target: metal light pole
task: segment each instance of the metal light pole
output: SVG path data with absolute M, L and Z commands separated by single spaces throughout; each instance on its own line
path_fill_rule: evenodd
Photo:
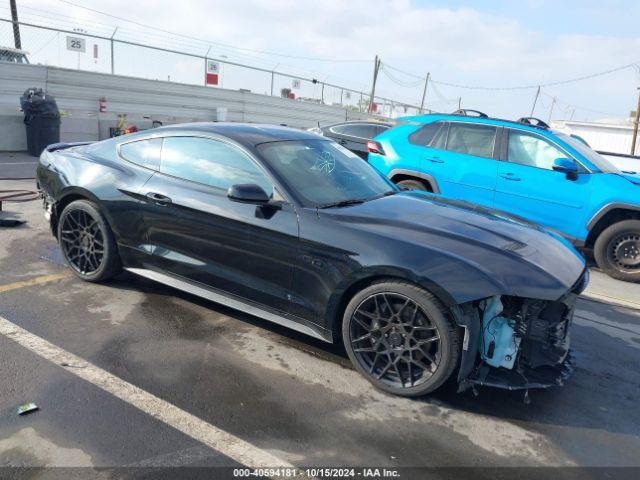
M 111 67 L 111 74 L 113 75 L 115 70 L 114 67 L 114 37 L 118 29 L 118 27 L 116 27 L 113 32 L 110 38 L 110 47 Z
M 274 86 L 274 79 L 275 71 L 279 65 L 279 63 L 277 63 L 271 71 L 271 81 L 270 92 L 270 96 L 273 96 Z

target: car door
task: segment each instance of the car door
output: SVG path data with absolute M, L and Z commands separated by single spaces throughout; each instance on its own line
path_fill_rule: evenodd
M 585 210 L 591 194 L 592 179 L 587 170 L 578 163 L 579 173 L 575 178 L 569 178 L 565 173 L 552 170 L 553 162 L 558 158 L 569 158 L 575 161 L 566 151 L 543 136 L 532 132 L 516 129 L 505 129 L 504 145 L 502 149 L 502 155 L 505 161 L 500 162 L 495 195 L 495 207 L 516 214 L 540 224 L 557 229 L 570 237 L 578 236 L 578 231 L 570 225 L 578 225 L 583 229 L 584 222 L 576 221 L 576 217 L 582 219 L 586 214 Z
M 148 250 L 152 264 L 157 268 L 247 300 L 286 312 L 289 304 L 288 296 L 291 285 L 292 265 L 295 261 L 298 244 L 298 222 L 294 205 L 285 201 L 279 202 L 279 208 L 235 202 L 226 197 L 228 188 L 235 184 L 259 184 L 267 193 L 279 197 L 272 180 L 251 155 L 239 147 L 222 139 L 193 136 L 169 136 L 164 138 L 161 156 L 160 170 L 148 181 L 144 188 L 147 201 L 144 218 L 148 233 Z
M 499 128 L 492 125 L 458 122 L 450 122 L 446 142 L 445 152 L 439 153 L 427 161 L 438 164 L 440 173 L 436 178 L 442 194 L 448 197 L 472 202 L 491 207 L 494 202 L 494 191 L 497 179 L 498 163 L 498 156 L 497 139 L 500 132 Z
M 393 165 L 393 169 L 411 174 L 426 174 L 432 177 L 438 184 L 438 179 L 442 176 L 445 167 L 444 162 L 441 158 L 445 152 L 446 139 L 448 128 L 448 122 L 437 121 L 425 125 L 414 131 L 408 136 L 406 141 L 393 142 L 393 147 L 397 155 L 397 159 Z

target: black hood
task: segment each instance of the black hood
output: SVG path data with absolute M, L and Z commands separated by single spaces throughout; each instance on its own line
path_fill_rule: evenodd
M 559 236 L 526 221 L 499 211 L 489 209 L 464 202 L 444 200 L 433 195 L 428 195 L 418 192 L 402 192 L 395 195 L 343 208 L 320 210 L 320 216 L 329 216 L 334 220 L 345 224 L 349 228 L 368 231 L 374 237 L 392 238 L 407 247 L 408 252 L 415 256 L 415 247 L 421 249 L 426 257 L 435 252 L 452 260 L 452 266 L 461 263 L 476 270 L 499 290 L 495 294 L 507 294 L 525 297 L 547 299 L 557 299 L 576 283 L 585 269 L 584 259 L 568 242 Z

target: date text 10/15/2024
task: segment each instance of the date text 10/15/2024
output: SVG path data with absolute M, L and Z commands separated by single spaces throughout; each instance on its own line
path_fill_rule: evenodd
M 294 478 L 298 477 L 319 478 L 399 478 L 400 474 L 398 470 L 383 468 L 310 468 L 303 469 L 291 468 L 256 468 L 252 469 L 246 468 L 233 469 L 233 476 L 239 478 L 247 478 L 251 477 L 256 478 Z

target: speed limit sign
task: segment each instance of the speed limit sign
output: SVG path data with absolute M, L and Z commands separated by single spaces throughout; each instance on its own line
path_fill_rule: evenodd
M 67 46 L 67 50 L 83 53 L 85 53 L 86 49 L 86 42 L 84 38 L 75 37 L 67 36 L 66 39 Z

